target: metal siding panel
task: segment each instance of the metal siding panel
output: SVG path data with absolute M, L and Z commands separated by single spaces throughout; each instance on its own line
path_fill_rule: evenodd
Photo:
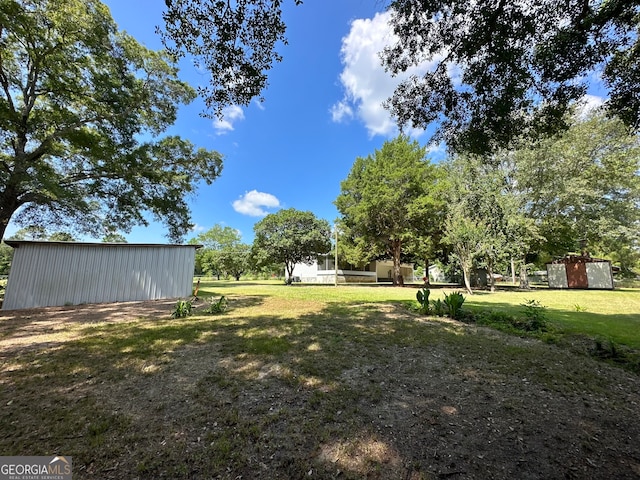
M 104 283 L 103 272 L 103 262 L 105 251 L 105 249 L 95 249 L 94 255 L 92 257 L 91 267 L 92 273 L 92 286 L 90 298 L 90 303 L 99 303 L 100 296 L 102 295 Z
M 560 288 L 558 289 L 568 288 L 566 269 L 565 264 L 547 264 L 548 284 L 549 288 Z
M 574 288 L 579 289 L 588 288 L 588 282 L 585 263 L 581 262 L 576 262 L 574 263 L 568 263 L 566 266 L 567 272 L 568 288 Z
M 120 268 L 119 252 L 107 248 L 106 253 L 109 262 L 109 266 L 105 272 L 106 282 L 106 289 L 102 301 L 116 301 L 118 293 L 118 286 L 119 282 L 118 280 Z
M 195 249 L 190 246 L 137 246 L 58 244 L 21 244 L 14 252 L 14 258 L 2 309 L 27 308 L 41 306 L 63 305 L 67 303 L 92 303 L 167 298 L 189 296 L 192 290 Z
M 124 298 L 125 290 L 125 284 L 126 280 L 125 275 L 126 267 L 129 259 L 130 253 L 129 248 L 117 253 L 120 253 L 115 257 L 116 261 L 115 263 L 116 267 L 114 271 L 116 288 L 115 287 L 114 297 L 115 301 L 120 301 Z
M 593 262 L 586 264 L 586 270 L 588 281 L 588 288 L 593 289 L 612 289 L 614 288 L 610 262 Z
M 61 277 L 56 270 L 57 258 L 55 251 L 44 246 L 31 246 L 25 253 L 28 261 L 26 270 L 31 277 L 31 281 L 28 284 L 33 293 L 27 305 L 35 307 L 52 304 L 59 305 L 56 299 L 67 277 Z M 65 280 L 61 282 L 59 278 L 64 278 Z
M 22 267 L 24 250 L 22 249 L 14 249 L 14 255 L 8 278 L 2 309 L 7 310 L 17 308 L 20 302 L 20 293 L 22 289 L 24 268 Z
M 23 261 L 21 257 L 23 256 L 24 252 L 17 249 L 14 252 L 12 263 L 8 278 L 3 305 L 3 309 L 11 309 L 16 308 L 16 306 L 20 301 L 20 292 L 24 283 L 23 276 L 24 269 L 22 267 Z
M 169 293 L 169 289 L 167 285 L 167 276 L 168 268 L 167 264 L 169 260 L 167 257 L 167 253 L 165 249 L 160 249 L 159 254 L 159 258 L 157 278 L 159 290 L 158 293 L 158 298 L 163 298 L 168 297 Z
M 184 248 L 184 254 L 186 258 L 185 265 L 185 276 L 183 280 L 185 288 L 189 295 L 193 292 L 193 284 L 195 265 L 195 249 L 188 249 Z
M 185 259 L 182 251 L 177 251 L 175 256 L 174 263 L 175 268 L 173 278 L 174 286 L 173 284 L 174 291 L 177 297 L 182 296 L 189 296 L 190 293 L 185 295 L 184 285 L 183 281 L 184 277 L 185 263 Z
M 135 265 L 136 259 L 136 252 L 138 249 L 138 247 L 133 247 L 124 251 L 126 252 L 125 260 L 126 270 L 124 264 L 122 270 L 122 284 L 121 301 L 129 301 L 132 299 L 131 296 L 132 277 L 131 273 Z
M 153 252 L 149 249 L 145 249 L 142 253 L 141 259 L 140 274 L 141 281 L 140 285 L 143 292 L 146 298 L 152 299 L 152 284 L 150 270 L 150 265 L 152 261 L 153 257 Z
M 143 276 L 141 272 L 146 261 L 145 249 L 141 247 L 136 249 L 135 256 L 135 261 L 133 264 L 133 268 L 130 273 L 131 279 L 131 287 L 130 296 L 135 297 L 132 299 L 149 299 L 149 297 L 143 286 L 144 280 Z
M 99 284 L 100 281 L 98 272 L 100 263 L 101 255 L 100 249 L 95 249 L 87 260 L 86 267 L 91 276 L 91 280 L 87 286 L 86 284 L 86 299 L 87 303 L 97 303 Z
M 68 254 L 78 260 L 74 263 L 74 267 L 73 271 L 69 272 L 69 276 L 73 279 L 73 289 L 71 292 L 73 300 L 72 299 L 73 304 L 81 304 L 87 302 L 86 295 L 86 287 L 91 281 L 86 269 L 88 258 L 88 247 L 83 247 L 78 250 L 77 255 L 70 251 Z
M 183 290 L 181 282 L 182 270 L 183 266 L 181 251 L 173 252 L 170 270 L 171 274 L 169 277 L 171 281 L 171 288 L 172 296 L 177 297 L 183 296 Z
M 174 257 L 167 248 L 163 253 L 164 261 L 162 271 L 162 277 L 163 297 L 168 298 L 174 296 L 175 294 L 173 286 L 174 284 L 174 280 L 173 259 Z
M 156 297 L 157 291 L 155 273 L 155 264 L 157 261 L 157 255 L 154 248 L 154 250 L 149 249 L 146 255 L 152 257 L 147 260 L 145 268 L 146 268 L 147 282 L 146 290 L 148 295 L 150 299 L 154 299 L 158 297 Z

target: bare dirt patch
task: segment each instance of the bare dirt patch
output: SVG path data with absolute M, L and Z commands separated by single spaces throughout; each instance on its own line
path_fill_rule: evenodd
M 2 313 L 0 317 L 0 450 L 6 454 L 66 454 L 74 457 L 74 478 L 130 479 L 189 478 L 259 479 L 320 478 L 438 479 L 640 478 L 640 383 L 634 374 L 549 345 L 451 321 L 426 320 L 392 305 L 306 306 L 297 313 L 292 302 L 280 314 L 261 312 L 259 299 L 236 298 L 235 307 L 220 317 L 195 316 L 186 320 L 169 320 L 173 301 L 40 309 Z

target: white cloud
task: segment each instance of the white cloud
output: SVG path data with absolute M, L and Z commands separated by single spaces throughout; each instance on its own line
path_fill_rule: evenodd
M 581 119 L 586 117 L 595 110 L 600 108 L 605 104 L 605 99 L 601 97 L 593 95 L 588 94 L 583 96 L 581 100 L 578 103 L 578 115 Z
M 344 98 L 332 106 L 330 111 L 334 122 L 340 122 L 353 115 L 365 124 L 370 136 L 378 135 L 389 136 L 397 134 L 397 125 L 388 112 L 381 104 L 393 94 L 397 85 L 404 79 L 413 74 L 419 75 L 434 66 L 435 62 L 422 64 L 394 77 L 382 67 L 379 54 L 385 47 L 394 44 L 396 38 L 389 24 L 390 12 L 376 14 L 373 19 L 357 19 L 352 22 L 350 31 L 342 41 L 341 55 L 344 68 L 340 75 L 340 81 L 345 91 Z M 420 135 L 423 131 L 413 130 L 409 134 Z
M 223 115 L 223 119 L 217 119 L 213 124 L 215 130 L 218 136 L 234 130 L 233 123 L 244 119 L 244 113 L 241 107 L 234 105 L 233 106 L 225 107 L 222 111 Z
M 232 204 L 235 211 L 242 214 L 257 217 L 264 216 L 269 213 L 261 207 L 272 208 L 276 208 L 280 206 L 279 200 L 272 194 L 252 190 L 252 191 L 247 192 Z
M 203 232 L 207 230 L 206 227 L 200 225 L 196 223 L 191 229 L 191 232 L 195 233 L 199 233 Z
M 263 102 L 260 100 L 256 98 L 255 97 L 252 101 L 252 105 L 253 104 L 260 110 L 264 111 L 266 108 Z
M 353 110 L 346 101 L 340 101 L 332 106 L 330 110 L 332 116 L 332 120 L 337 123 L 339 123 L 346 119 L 351 119 L 353 116 Z

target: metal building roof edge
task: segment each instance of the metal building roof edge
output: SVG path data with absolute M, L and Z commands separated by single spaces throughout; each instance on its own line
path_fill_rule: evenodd
M 197 244 L 165 244 L 143 243 L 132 243 L 110 242 L 88 242 L 54 241 L 19 240 L 4 240 L 4 243 L 14 248 L 18 248 L 22 245 L 63 245 L 68 246 L 73 245 L 84 246 L 107 247 L 111 247 L 115 246 L 124 248 L 131 247 L 164 247 L 168 248 L 187 247 L 198 249 L 203 247 L 203 245 Z

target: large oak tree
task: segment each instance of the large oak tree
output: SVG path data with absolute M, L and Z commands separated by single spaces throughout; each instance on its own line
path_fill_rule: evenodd
M 97 0 L 0 0 L 0 239 L 12 218 L 25 225 L 72 225 L 97 237 L 116 230 L 128 231 L 133 224 L 147 224 L 146 212 L 167 225 L 169 238 L 177 242 L 190 228 L 190 215 L 185 197 L 193 192 L 200 181 L 210 183 L 220 174 L 222 163 L 219 153 L 194 148 L 191 143 L 178 137 L 161 135 L 175 120 L 178 106 L 195 98 L 195 90 L 177 78 L 177 68 L 165 53 L 148 50 L 126 33 L 118 31 L 107 7 Z

